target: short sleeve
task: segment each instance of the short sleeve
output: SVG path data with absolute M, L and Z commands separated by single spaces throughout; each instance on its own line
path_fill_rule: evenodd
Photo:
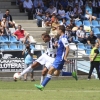
M 62 38 L 62 42 L 64 46 L 65 47 L 69 46 L 69 44 L 67 38 Z
M 99 50 L 97 48 L 96 50 L 95 48 L 94 53 L 99 54 Z

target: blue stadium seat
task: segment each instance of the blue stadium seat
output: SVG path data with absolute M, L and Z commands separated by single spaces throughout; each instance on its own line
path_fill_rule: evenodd
M 92 23 L 92 27 L 100 27 L 100 25 L 97 20 L 93 20 Z
M 30 47 L 31 49 L 35 49 L 35 46 L 32 44 L 30 44 Z
M 88 43 L 85 47 L 87 48 L 85 49 L 91 49 L 92 48 L 90 44 L 89 46 Z
M 19 43 L 18 46 L 19 51 L 20 50 L 24 50 L 25 49 L 25 45 L 23 43 Z
M 0 37 L 0 38 L 3 43 L 10 43 L 9 39 L 7 35 L 3 35 L 1 36 Z
M 1 36 L 0 37 L 0 45 L 2 43 Z
M 73 42 L 76 43 L 80 43 L 80 41 L 78 41 L 78 37 L 75 38 L 73 35 Z
M 70 20 L 67 20 L 66 23 L 66 25 L 69 25 L 70 24 Z
M 19 50 L 19 48 L 18 48 L 16 43 L 10 43 L 9 48 L 12 50 Z
M 100 34 L 100 32 L 99 28 L 93 28 L 91 29 L 95 32 L 93 33 L 97 35 Z
M 84 20 L 83 23 L 84 26 L 90 26 L 91 27 L 92 26 L 89 20 Z
M 86 49 L 86 54 L 89 55 L 90 55 L 91 51 L 91 49 Z
M 11 41 L 13 43 L 19 43 L 21 42 L 17 40 L 16 37 L 15 37 L 11 35 L 9 37 L 9 41 Z
M 1 44 L 0 45 L 0 50 L 7 50 L 5 51 L 10 50 L 8 44 L 4 43 L 3 43 Z
M 78 43 L 77 45 L 79 49 L 84 49 L 85 50 L 86 49 L 83 43 Z
M 76 26 L 79 27 L 82 25 L 82 22 L 78 20 L 76 20 L 75 23 Z

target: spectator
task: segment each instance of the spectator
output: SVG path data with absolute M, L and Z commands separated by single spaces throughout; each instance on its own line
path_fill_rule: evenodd
M 61 0 L 60 3 L 61 6 L 65 9 L 68 5 L 68 4 L 67 0 Z
M 87 39 L 87 43 L 92 46 L 94 43 L 95 45 L 96 40 L 99 41 L 99 40 L 94 34 L 92 30 L 90 33 L 90 34 Z
M 42 20 L 45 18 L 44 13 L 40 5 L 39 4 L 37 10 L 36 8 L 36 13 L 37 25 L 38 27 L 42 27 Z
M 86 34 L 84 30 L 83 31 L 83 26 L 80 26 L 78 30 L 77 29 L 76 34 L 78 38 L 78 39 L 80 42 L 85 44 L 87 42 L 86 39 Z
M 39 6 L 37 5 L 41 5 L 41 8 L 44 8 L 44 4 L 42 0 L 34 0 L 33 4 L 34 4 L 35 9 Z
M 18 25 L 18 28 L 13 35 L 18 39 L 16 40 L 19 40 L 23 42 L 24 43 L 26 43 L 28 40 L 30 44 L 31 43 L 35 40 L 32 39 L 34 38 L 30 39 L 31 38 L 29 34 L 30 33 L 27 33 L 23 30 L 21 25 Z
M 76 18 L 80 18 L 79 17 L 82 12 L 81 8 L 80 8 L 78 4 L 79 3 L 75 4 L 74 11 L 74 16 L 72 17 Z
M 66 16 L 65 16 L 69 21 L 72 17 L 73 19 L 74 13 L 71 6 L 69 6 L 67 12 L 66 11 Z
M 6 18 L 2 18 L 1 25 L 1 27 L 9 29 L 8 22 L 7 24 Z
M 65 10 L 64 10 L 62 5 L 61 5 L 59 10 L 58 11 L 58 16 L 59 20 L 60 20 L 65 17 Z
M 73 42 L 72 32 L 70 27 L 68 25 L 66 28 L 65 34 L 66 34 L 68 38 L 68 42 L 71 43 Z
M 53 4 L 50 4 L 48 9 L 45 11 L 48 12 L 50 13 L 50 15 L 56 14 L 57 16 L 57 11 L 56 7 L 53 6 Z
M 52 5 L 53 3 L 54 7 L 56 7 L 58 10 L 59 6 L 60 5 L 61 5 L 59 1 L 60 0 L 53 0 Z
M 28 11 L 28 19 L 33 19 L 33 11 L 34 7 L 33 9 L 33 4 L 31 0 L 25 0 L 23 3 L 24 8 L 27 13 Z
M 75 0 L 75 4 L 78 4 L 80 8 L 83 7 L 83 0 Z
M 20 12 L 24 12 L 23 3 L 25 0 L 17 0 L 17 5 L 18 3 Z
M 58 20 L 57 16 L 55 20 L 52 24 L 51 27 L 51 31 L 50 35 L 56 36 L 57 34 L 57 29 L 60 24 L 58 21 Z
M 47 11 L 45 18 L 44 19 L 44 23 L 46 27 L 49 26 L 51 26 L 51 20 L 50 15 Z
M 51 17 L 51 23 L 53 23 L 56 19 L 56 15 L 54 13 Z
M 91 14 L 93 13 L 92 8 L 93 10 L 92 6 L 92 2 L 90 0 L 87 6 L 86 5 L 85 12 L 86 12 L 85 17 L 90 20 L 91 23 L 92 19 L 95 20 L 97 18 Z
M 61 23 L 60 24 L 60 25 L 64 25 L 66 28 L 67 24 L 66 23 L 67 19 L 65 18 L 63 18 Z
M 34 61 L 33 56 L 34 52 L 32 48 L 31 48 L 29 44 L 26 44 L 26 48 L 25 49 L 22 53 L 23 56 L 24 54 L 25 62 L 25 67 L 26 65 L 25 69 L 30 66 L 33 62 Z M 35 81 L 33 77 L 33 70 L 34 69 L 30 70 L 31 74 L 31 81 Z M 27 74 L 25 74 L 24 77 L 24 81 L 27 81 Z
M 53 2 L 52 0 L 43 0 L 44 4 L 44 6 L 45 12 L 49 7 L 50 3 L 54 3 Z
M 68 0 L 68 6 L 71 6 L 73 9 L 74 5 L 74 1 L 72 0 Z
M 4 33 L 6 36 L 9 29 L 8 22 L 7 23 L 6 18 L 2 18 L 1 25 L 3 35 Z
M 93 13 L 98 17 L 99 17 L 99 13 L 100 11 L 98 10 L 100 9 L 99 5 L 100 7 L 99 0 L 93 0 Z
M 10 16 L 10 11 L 7 9 L 5 14 L 3 16 L 4 19 L 5 17 L 8 24 L 8 28 L 12 27 L 16 28 L 15 25 L 15 21 L 14 23 L 11 15 Z

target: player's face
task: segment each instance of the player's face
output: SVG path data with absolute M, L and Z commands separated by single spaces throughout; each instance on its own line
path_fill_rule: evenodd
M 44 37 L 44 42 L 47 43 L 45 42 L 49 42 L 49 40 L 47 36 L 45 39 Z
M 51 40 L 47 37 L 42 36 L 42 38 L 45 43 L 50 41 Z

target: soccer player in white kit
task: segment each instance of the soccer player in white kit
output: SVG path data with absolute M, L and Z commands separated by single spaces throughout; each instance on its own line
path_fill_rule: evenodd
M 55 59 L 57 50 L 57 41 L 55 41 L 55 39 L 50 37 L 48 34 L 44 33 L 43 35 L 42 33 L 42 38 L 45 43 L 47 43 L 47 51 L 43 54 L 35 61 L 33 63 L 31 67 L 30 65 L 27 69 L 23 70 L 24 71 L 20 73 L 19 77 L 20 77 L 25 74 L 29 72 L 30 70 L 39 66 L 40 65 L 44 65 L 45 66 L 42 72 L 41 80 L 40 84 L 41 82 L 42 84 L 43 78 L 47 73 L 50 67 L 53 63 Z M 55 73 L 54 73 L 57 77 L 59 75 L 60 71 L 55 70 Z

